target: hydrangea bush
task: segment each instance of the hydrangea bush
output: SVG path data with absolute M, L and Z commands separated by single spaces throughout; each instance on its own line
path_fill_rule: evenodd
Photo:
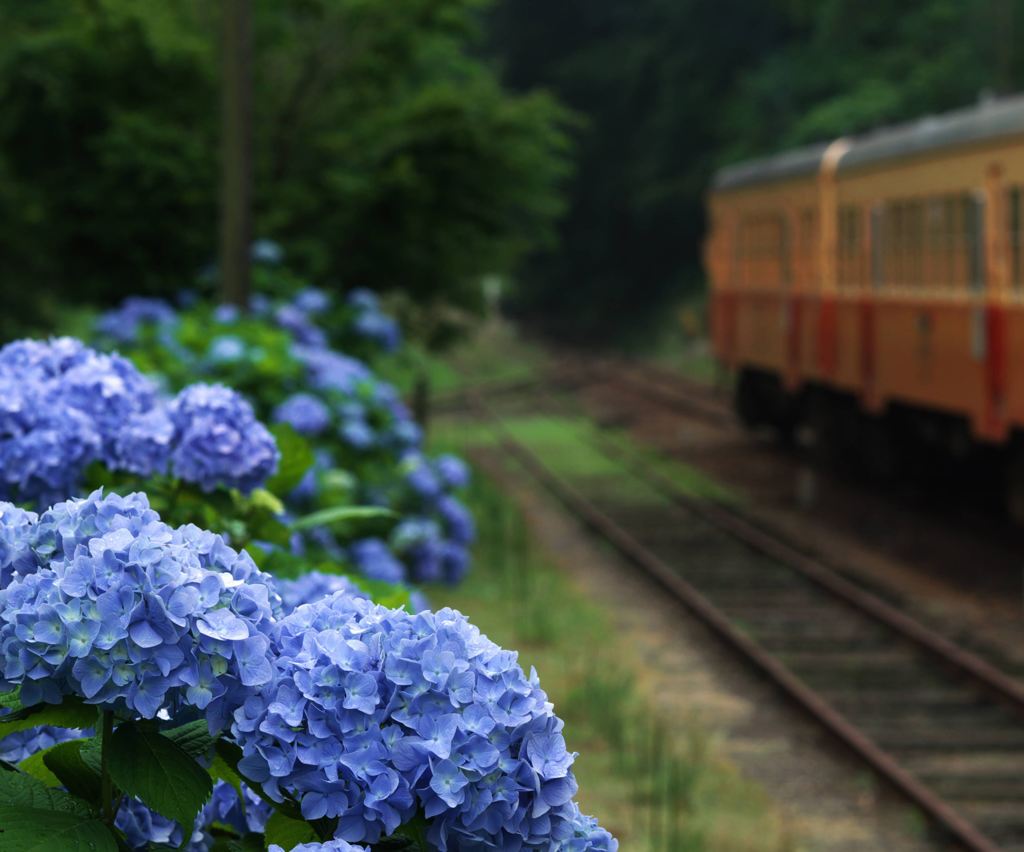
M 369 578 L 390 582 L 458 582 L 468 570 L 473 525 L 458 495 L 469 479 L 464 465 L 454 458 L 430 459 L 424 455 L 422 432 L 393 386 L 379 379 L 365 362 L 331 347 L 340 336 L 354 350 L 392 351 L 401 341 L 396 322 L 384 314 L 374 294 L 356 289 L 337 307 L 326 292 L 306 287 L 287 297 L 279 284 L 286 273 L 266 261 L 261 268 L 272 267 L 277 296 L 254 298 L 251 314 L 242 315 L 233 307 L 196 305 L 185 311 L 157 310 L 148 301 L 132 300 L 97 321 L 100 339 L 123 347 L 143 368 L 164 375 L 174 388 L 198 376 L 243 390 L 264 420 L 292 429 L 312 444 L 314 462 L 298 486 L 281 495 L 292 515 L 324 510 L 339 499 L 339 483 L 346 501 L 394 510 L 401 522 L 343 547 L 329 529 L 313 529 L 293 538 L 294 553 L 308 560 L 326 559 L 351 565 Z M 115 337 L 108 332 L 111 327 L 130 330 Z M 445 474 L 459 466 L 457 476 Z
M 524 674 L 513 653 L 495 646 L 456 611 L 410 613 L 376 604 L 348 586 L 312 574 L 300 582 L 280 583 L 212 532 L 166 524 L 142 496 L 97 493 L 63 502 L 39 514 L 0 504 L 0 690 L 0 751 L 12 771 L 0 771 L 0 835 L 5 851 L 39 847 L 40 843 L 75 852 L 172 847 L 211 851 L 229 842 L 292 850 L 573 850 L 615 850 L 618 844 L 572 803 L 576 785 L 560 722 L 533 673 Z

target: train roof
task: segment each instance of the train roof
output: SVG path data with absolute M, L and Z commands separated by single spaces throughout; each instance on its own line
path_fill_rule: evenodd
M 904 124 L 878 129 L 850 139 L 848 148 L 837 163 L 839 173 L 877 162 L 911 156 L 950 147 L 957 147 L 1018 134 L 1024 134 L 1024 94 L 984 101 L 969 107 L 937 115 L 932 115 Z M 712 184 L 715 189 L 732 189 L 814 174 L 820 170 L 822 158 L 830 143 L 825 143 L 796 149 L 726 167 L 716 173 Z
M 819 143 L 752 160 L 745 161 L 723 168 L 716 173 L 713 180 L 713 187 L 717 189 L 728 189 L 817 174 L 829 143 Z

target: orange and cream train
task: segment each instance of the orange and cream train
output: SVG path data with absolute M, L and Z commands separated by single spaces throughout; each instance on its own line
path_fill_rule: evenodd
M 980 103 L 974 107 L 729 167 L 718 172 L 708 196 L 709 228 L 704 257 L 711 282 L 712 337 L 717 358 L 736 371 L 738 413 L 749 423 L 769 423 L 786 432 L 804 421 L 839 442 L 874 446 L 876 435 L 914 436 L 962 454 L 976 450 L 1004 452 L 1012 512 L 1024 515 L 1024 95 Z

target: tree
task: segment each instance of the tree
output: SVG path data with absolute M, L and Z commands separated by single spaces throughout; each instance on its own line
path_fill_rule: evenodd
M 551 238 L 560 206 L 560 184 L 567 169 L 566 112 L 544 94 L 509 95 L 475 52 L 479 0 L 252 0 L 254 58 L 253 137 L 255 235 L 278 240 L 300 272 L 322 281 L 408 292 L 417 302 L 475 303 L 483 274 L 508 274 L 528 249 Z M 87 297 L 109 302 L 128 293 L 172 293 L 192 285 L 196 272 L 216 257 L 220 75 L 218 63 L 222 4 L 191 0 L 139 4 L 136 0 L 39 0 L 33 3 L 0 2 L 0 97 L 0 249 L 6 257 L 0 280 L 21 302 L 10 312 L 22 332 L 31 313 L 46 313 L 38 294 L 56 303 Z

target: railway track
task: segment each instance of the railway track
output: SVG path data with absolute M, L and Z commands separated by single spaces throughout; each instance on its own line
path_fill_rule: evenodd
M 497 406 L 513 397 L 474 394 L 471 402 L 497 429 L 507 452 L 594 532 L 661 585 L 880 776 L 920 808 L 939 829 L 963 848 L 983 852 L 1024 850 L 1024 690 L 1016 681 L 752 523 L 725 505 L 698 500 L 678 488 L 671 478 L 610 437 L 593 438 L 593 447 L 614 464 L 615 472 L 560 474 L 510 433 Z M 622 496 L 629 480 L 662 497 L 659 502 L 638 504 Z M 554 398 L 536 388 L 529 407 L 532 412 L 550 410 Z

